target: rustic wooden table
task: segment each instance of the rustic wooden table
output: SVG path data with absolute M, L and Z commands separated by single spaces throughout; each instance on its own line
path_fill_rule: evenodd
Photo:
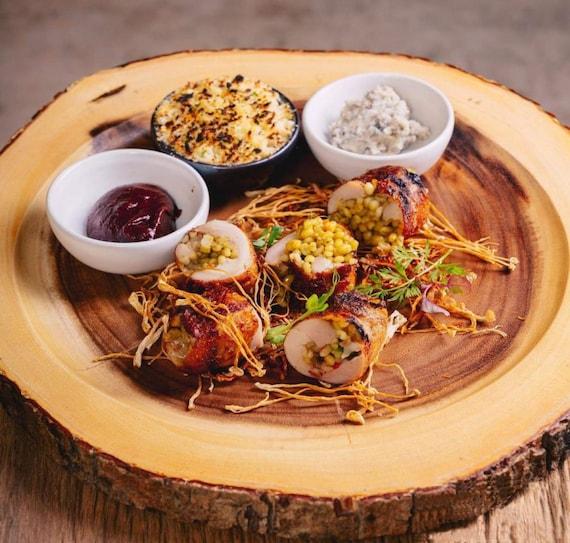
M 182 523 L 156 511 L 144 511 L 118 503 L 93 486 L 82 482 L 56 463 L 39 444 L 10 418 L 4 410 L 0 409 L 0 529 L 0 542 L 60 542 L 64 543 L 105 541 L 110 543 L 143 542 L 251 542 L 280 541 L 280 538 L 248 535 L 238 530 L 226 531 L 208 529 L 204 525 Z M 386 537 L 377 540 L 385 543 L 424 542 L 442 543 L 461 542 L 477 543 L 508 542 L 550 543 L 570 541 L 570 469 L 567 461 L 560 469 L 552 472 L 545 481 L 531 483 L 527 490 L 507 506 L 480 517 L 474 523 L 439 533 L 395 538 Z

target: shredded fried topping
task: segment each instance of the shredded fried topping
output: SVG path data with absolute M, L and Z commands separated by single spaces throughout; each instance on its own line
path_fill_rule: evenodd
M 356 404 L 356 409 L 349 409 L 344 414 L 344 419 L 351 423 L 364 424 L 364 414 L 374 412 L 379 408 L 383 409 L 382 414 L 386 416 L 395 416 L 399 411 L 397 407 L 382 400 L 388 399 L 394 402 L 407 400 L 418 396 L 420 392 L 416 389 L 410 389 L 408 380 L 405 375 L 404 370 L 397 364 L 386 364 L 378 362 L 370 367 L 365 377 L 352 383 L 339 386 L 327 386 L 308 383 L 288 384 L 284 383 L 272 384 L 256 382 L 254 387 L 265 392 L 265 397 L 255 404 L 246 406 L 234 405 L 226 405 L 225 409 L 236 414 L 249 412 L 281 402 L 295 400 L 310 403 L 334 403 L 338 405 L 340 401 L 348 401 Z M 381 391 L 371 385 L 374 367 L 396 368 L 401 377 L 404 390 L 402 394 L 394 394 Z
M 265 227 L 278 224 L 289 231 L 295 229 L 307 218 L 326 215 L 327 202 L 332 191 L 332 187 L 322 187 L 314 183 L 307 186 L 303 186 L 299 184 L 289 184 L 278 187 L 272 187 L 267 189 L 247 192 L 246 196 L 252 199 L 248 204 L 227 219 L 252 235 L 257 234 Z
M 518 258 L 497 255 L 497 247 L 486 237 L 473 241 L 465 238 L 435 205 L 430 204 L 429 218 L 420 233 L 395 246 L 390 255 L 359 254 L 360 282 L 357 287 L 361 294 L 377 299 L 375 303 L 395 304 L 405 317 L 397 313 L 399 334 L 434 332 L 454 336 L 458 334 L 507 336 L 496 322 L 495 313 L 490 308 L 480 316 L 455 298 L 456 291 L 451 281 L 459 278 L 469 285 L 476 279 L 475 273 L 448 261 L 451 254 L 462 253 L 510 271 L 517 269 Z M 264 377 L 269 370 L 279 371 L 283 380 L 285 373 L 285 357 L 282 345 L 267 340 L 272 330 L 286 328 L 302 314 L 302 309 L 312 298 L 294 290 L 288 277 L 275 268 L 266 264 L 261 252 L 258 257 L 259 273 L 251 291 L 235 280 L 234 289 L 249 303 L 260 319 L 266 343 L 254 352 L 238 326 L 230 308 L 199 293 L 186 290 L 184 286 L 184 272 L 173 262 L 161 272 L 137 277 L 141 287 L 129 295 L 129 303 L 140 316 L 144 338 L 131 351 L 104 355 L 97 360 L 130 359 L 136 367 L 168 356 L 163 349 L 154 348 L 171 325 L 170 318 L 176 308 L 184 307 L 215 323 L 237 347 L 239 355 L 234 364 L 215 373 L 199 375 L 196 389 L 188 399 L 188 410 L 194 409 L 204 387 L 204 379 L 209 379 L 208 391 L 213 392 L 215 382 L 231 381 L 247 374 L 257 379 Z M 417 397 L 421 393 L 411 386 L 400 364 L 380 362 L 378 358 L 383 345 L 376 345 L 371 356 L 372 363 L 364 377 L 349 384 L 334 386 L 323 382 L 295 383 L 256 381 L 253 386 L 265 395 L 252 405 L 229 404 L 224 408 L 231 413 L 242 414 L 283 402 L 301 402 L 315 404 L 334 404 L 347 422 L 362 425 L 367 415 L 395 416 L 398 412 L 397 403 Z M 257 249 L 265 250 L 285 231 L 293 231 L 307 219 L 326 215 L 327 203 L 334 186 L 304 185 L 297 183 L 247 193 L 250 201 L 228 219 L 249 234 Z M 395 371 L 401 380 L 402 393 L 388 393 L 372 385 L 373 372 L 381 369 Z
M 439 247 L 464 253 L 475 257 L 483 261 L 500 266 L 514 272 L 519 262 L 518 258 L 514 257 L 504 257 L 496 254 L 496 245 L 489 241 L 488 236 L 475 241 L 470 240 L 461 235 L 442 212 L 432 203 L 430 203 L 430 212 L 428 224 L 422 230 L 422 237 L 416 238 L 412 238 L 408 241 L 411 245 L 424 246 L 428 240 L 433 247 Z

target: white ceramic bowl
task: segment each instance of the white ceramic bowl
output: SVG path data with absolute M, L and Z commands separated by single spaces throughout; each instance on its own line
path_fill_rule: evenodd
M 313 153 L 324 168 L 339 178 L 348 179 L 358 176 L 368 170 L 387 165 L 400 165 L 421 174 L 433 166 L 442 155 L 450 140 L 454 125 L 454 114 L 451 104 L 444 94 L 432 85 L 420 79 L 399 73 L 365 73 L 351 76 L 335 81 L 317 91 L 309 100 L 304 108 L 302 120 L 305 137 Z M 328 142 L 328 133 L 331 123 L 337 119 L 346 101 L 362 99 L 366 93 L 379 85 L 387 85 L 393 87 L 399 96 L 407 102 L 411 112 L 411 118 L 417 120 L 430 128 L 430 135 L 427 139 L 415 142 L 399 154 L 369 155 L 355 153 L 338 148 Z
M 204 181 L 198 172 L 182 161 L 156 151 L 137 149 L 119 149 L 92 155 L 75 163 L 60 173 L 53 181 L 48 191 L 46 204 L 49 222 L 57 239 L 74 257 L 90 267 L 110 273 L 133 274 L 158 270 L 174 260 L 174 251 L 177 244 L 188 230 L 205 222 L 209 212 L 209 194 Z M 135 183 L 150 183 L 165 189 L 172 197 L 182 213 L 176 222 L 177 229 L 168 235 L 152 240 L 128 243 L 119 243 L 96 240 L 86 236 L 87 217 L 96 201 L 107 192 L 119 186 Z

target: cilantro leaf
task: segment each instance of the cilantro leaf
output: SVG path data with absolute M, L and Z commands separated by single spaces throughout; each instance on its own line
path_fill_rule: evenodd
M 270 247 L 274 245 L 281 237 L 283 233 L 284 229 L 284 228 L 278 225 L 274 225 L 271 229 L 271 230 L 267 239 L 267 247 Z
M 422 292 L 422 285 L 428 283 L 441 286 L 447 286 L 451 276 L 464 276 L 468 275 L 466 270 L 458 264 L 445 262 L 452 250 L 448 251 L 435 260 L 430 260 L 431 254 L 431 248 L 427 240 L 426 245 L 422 248 L 414 246 L 400 246 L 392 248 L 392 267 L 386 267 L 378 269 L 369 276 L 366 283 L 357 287 L 358 291 L 368 296 L 402 304 L 408 300 L 419 297 Z
M 264 229 L 260 237 L 253 241 L 252 243 L 255 248 L 259 250 L 263 249 L 266 245 L 267 241 L 266 237 L 268 233 L 268 228 Z
M 291 323 L 287 324 L 283 324 L 268 329 L 266 335 L 266 340 L 275 345 L 281 345 L 284 341 L 287 334 L 291 327 Z
M 337 270 L 333 270 L 332 283 L 331 288 L 326 292 L 321 295 L 313 294 L 306 300 L 305 307 L 306 310 L 304 314 L 306 316 L 318 312 L 322 312 L 329 308 L 328 301 L 334 293 L 337 286 L 340 280 L 340 276 Z
M 305 306 L 306 311 L 309 312 L 313 312 L 318 311 L 319 303 L 319 298 L 316 294 L 312 294 L 306 301 Z
M 262 250 L 270 247 L 276 243 L 280 238 L 283 234 L 284 228 L 278 225 L 275 225 L 271 227 L 266 227 L 262 232 L 259 238 L 253 241 L 253 246 L 258 250 Z
M 284 341 L 287 334 L 294 325 L 304 319 L 316 313 L 324 312 L 329 306 L 328 301 L 333 294 L 340 279 L 338 272 L 333 270 L 332 285 L 330 289 L 322 295 L 318 295 L 314 293 L 308 297 L 305 303 L 305 311 L 300 317 L 286 324 L 278 325 L 269 329 L 266 333 L 266 340 L 275 345 L 281 345 Z

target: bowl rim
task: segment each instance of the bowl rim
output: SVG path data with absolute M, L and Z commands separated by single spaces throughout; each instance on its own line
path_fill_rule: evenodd
M 46 196 L 46 212 L 49 222 L 67 235 L 80 242 L 101 247 L 120 247 L 126 250 L 131 250 L 142 247 L 150 248 L 164 244 L 179 238 L 181 231 L 189 228 L 205 207 L 208 216 L 210 204 L 209 192 L 206 184 L 200 173 L 189 164 L 174 157 L 155 150 L 130 148 L 108 150 L 89 155 L 74 162 L 59 172 L 50 184 Z M 195 176 L 196 185 L 201 191 L 201 201 L 196 212 L 189 220 L 172 232 L 164 236 L 149 240 L 129 242 L 114 242 L 95 239 L 79 233 L 63 225 L 53 212 L 53 204 L 54 200 L 53 191 L 59 180 L 74 170 L 79 169 L 87 162 L 101 160 L 101 156 L 112 155 L 144 155 L 151 156 L 160 160 L 174 161 L 185 168 Z M 127 182 L 123 185 L 117 185 L 117 187 L 131 184 Z
M 272 90 L 279 94 L 282 99 L 289 105 L 293 112 L 294 116 L 294 127 L 288 140 L 272 154 L 264 158 L 249 162 L 232 165 L 218 164 L 214 164 L 192 160 L 174 150 L 167 144 L 158 139 L 155 130 L 155 117 L 158 107 L 174 93 L 179 89 L 172 90 L 160 100 L 153 111 L 150 122 L 150 129 L 152 141 L 159 152 L 175 157 L 198 169 L 209 170 L 221 172 L 235 172 L 268 163 L 284 154 L 295 144 L 299 137 L 301 126 L 301 117 L 298 110 L 291 99 L 274 87 L 270 86 Z
M 340 155 L 348 158 L 382 162 L 397 160 L 404 158 L 414 158 L 432 148 L 437 147 L 441 139 L 445 137 L 448 131 L 452 131 L 455 123 L 455 115 L 451 102 L 439 88 L 420 78 L 399 72 L 364 72 L 355 74 L 335 80 L 318 89 L 307 101 L 303 109 L 303 130 L 306 136 L 307 133 L 327 149 Z M 445 107 L 447 115 L 446 121 L 442 129 L 429 141 L 415 149 L 403 150 L 399 153 L 381 154 L 365 154 L 352 152 L 333 145 L 318 133 L 307 120 L 308 114 L 313 104 L 317 102 L 324 92 L 338 84 L 353 79 L 363 79 L 370 78 L 374 76 L 395 76 L 418 83 L 432 90 L 441 100 Z

